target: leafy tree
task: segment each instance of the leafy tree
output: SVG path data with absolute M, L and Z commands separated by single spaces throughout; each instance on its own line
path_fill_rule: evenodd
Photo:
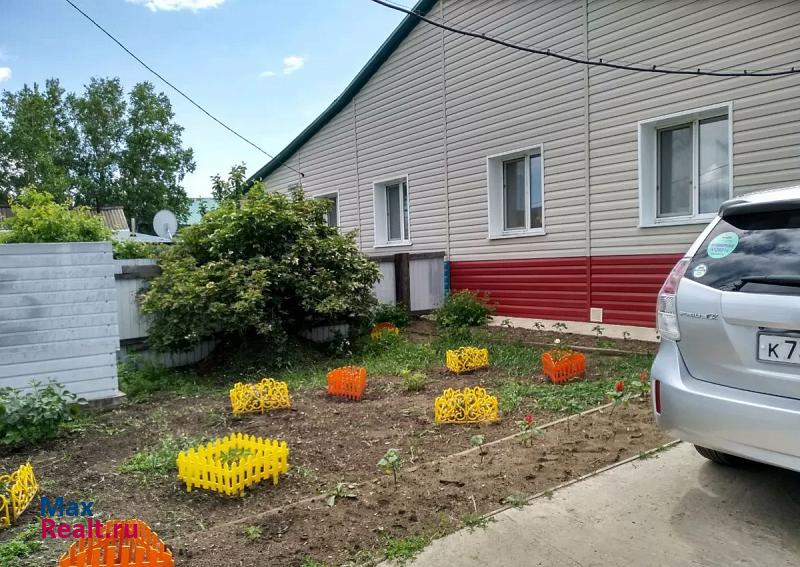
M 69 200 L 72 181 L 71 172 L 74 167 L 77 149 L 77 137 L 64 96 L 64 92 L 56 78 L 46 82 L 43 90 L 37 83 L 30 87 L 26 85 L 17 93 L 4 91 L 0 100 L 0 200 L 7 201 L 25 187 L 31 185 L 42 187 L 60 202 Z
M 126 99 L 120 80 L 93 78 L 81 94 L 66 94 L 55 79 L 47 81 L 45 88 L 24 86 L 19 92 L 5 91 L 0 99 L 0 201 L 6 201 L 30 184 L 52 194 L 56 201 L 98 208 L 107 205 L 123 205 L 128 216 L 137 218 L 140 225 L 147 225 L 159 209 L 170 208 L 182 219 L 187 214 L 189 203 L 181 184 L 186 174 L 194 170 L 193 151 L 182 144 L 182 127 L 174 122 L 174 114 L 169 99 L 146 82 L 135 85 Z
M 119 79 L 103 79 L 93 78 L 82 96 L 72 94 L 68 96 L 68 102 L 72 110 L 79 136 L 79 153 L 75 166 L 75 202 L 80 205 L 85 205 L 98 209 L 103 205 L 120 204 L 123 200 L 120 188 L 120 171 L 119 164 L 125 145 L 125 137 L 127 128 L 126 105 L 123 89 Z
M 238 204 L 245 194 L 247 189 L 246 179 L 246 167 L 244 163 L 232 166 L 227 179 L 223 179 L 219 174 L 212 176 L 212 197 L 219 203 L 230 200 Z
M 111 234 L 100 217 L 91 214 L 90 210 L 82 207 L 71 209 L 65 204 L 55 202 L 52 194 L 30 187 L 23 190 L 19 196 L 10 199 L 13 216 L 4 222 L 5 227 L 11 230 L 0 234 L 0 242 L 5 243 L 77 242 L 101 241 L 110 239 Z
M 202 340 L 220 335 L 242 336 L 254 333 L 269 340 L 274 347 L 283 344 L 289 334 L 321 321 L 362 319 L 368 317 L 374 304 L 372 287 L 380 275 L 377 266 L 358 250 L 353 234 L 344 235 L 327 224 L 323 217 L 327 204 L 318 200 L 308 199 L 300 192 L 290 197 L 276 193 L 268 193 L 257 183 L 237 206 L 229 199 L 216 209 L 207 213 L 199 224 L 184 228 L 173 245 L 160 256 L 161 275 L 153 280 L 142 300 L 142 310 L 152 316 L 149 341 L 154 347 L 165 351 L 188 348 Z
M 186 174 L 194 171 L 193 150 L 182 148 L 181 141 L 182 127 L 173 122 L 174 114 L 168 97 L 162 93 L 157 94 L 152 83 L 144 82 L 136 85 L 130 93 L 128 128 L 120 164 L 123 199 L 121 203 L 129 217 L 139 219 L 140 223 L 150 222 L 157 211 L 164 208 L 172 210 L 180 218 L 185 218 L 188 212 L 189 202 L 185 191 L 180 184 Z

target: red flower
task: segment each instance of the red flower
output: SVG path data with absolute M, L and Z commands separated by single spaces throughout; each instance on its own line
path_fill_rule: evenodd
M 624 381 L 620 380 L 615 384 L 615 388 L 616 392 L 623 392 L 625 388 L 625 384 Z
M 529 425 L 531 425 L 533 421 L 533 416 L 530 414 L 529 414 L 524 417 L 524 421 Z

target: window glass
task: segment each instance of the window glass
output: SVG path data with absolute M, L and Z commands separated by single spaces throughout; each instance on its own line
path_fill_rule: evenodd
M 704 285 L 724 291 L 799 295 L 800 287 L 787 281 L 780 281 L 783 275 L 788 281 L 800 275 L 800 209 L 774 212 L 739 215 L 720 220 L 700 247 L 687 270 L 686 277 Z
M 400 189 L 400 184 L 391 184 L 385 186 L 387 213 L 388 240 L 402 240 L 401 226 Z
M 663 217 L 689 215 L 693 213 L 692 195 L 692 125 L 685 125 L 675 128 L 667 129 L 658 131 L 658 215 Z
M 721 203 L 727 199 L 729 194 L 729 159 L 728 136 L 728 117 L 717 117 L 699 121 L 699 213 L 713 213 L 717 212 Z
M 338 206 L 337 201 L 338 199 L 336 195 L 330 195 L 328 196 L 324 196 L 322 197 L 329 205 L 325 215 L 326 222 L 333 227 L 338 227 Z
M 530 158 L 530 228 L 542 228 L 542 223 L 543 202 L 542 193 L 542 165 L 541 155 L 532 155 Z
M 525 193 L 526 189 L 525 184 L 525 161 L 523 157 L 519 159 L 513 160 L 503 162 L 504 204 L 504 230 L 525 229 Z

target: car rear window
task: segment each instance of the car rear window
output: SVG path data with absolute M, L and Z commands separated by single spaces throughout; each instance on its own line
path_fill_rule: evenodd
M 800 282 L 792 281 L 800 279 L 800 208 L 783 211 L 733 216 L 722 219 L 704 241 L 693 258 L 685 277 L 704 285 L 724 291 L 800 295 Z M 759 281 L 749 282 L 745 280 L 760 278 L 774 280 L 770 282 Z M 780 276 L 785 276 L 785 281 L 781 281 Z

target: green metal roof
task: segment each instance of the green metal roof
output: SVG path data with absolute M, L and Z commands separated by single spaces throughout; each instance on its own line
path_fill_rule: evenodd
M 331 104 L 328 108 L 307 127 L 279 153 L 250 178 L 250 182 L 263 179 L 277 169 L 303 145 L 348 104 L 421 20 L 415 16 L 407 15 L 345 89 Z M 435 4 L 437 0 L 419 0 L 412 10 L 418 14 L 425 15 Z

